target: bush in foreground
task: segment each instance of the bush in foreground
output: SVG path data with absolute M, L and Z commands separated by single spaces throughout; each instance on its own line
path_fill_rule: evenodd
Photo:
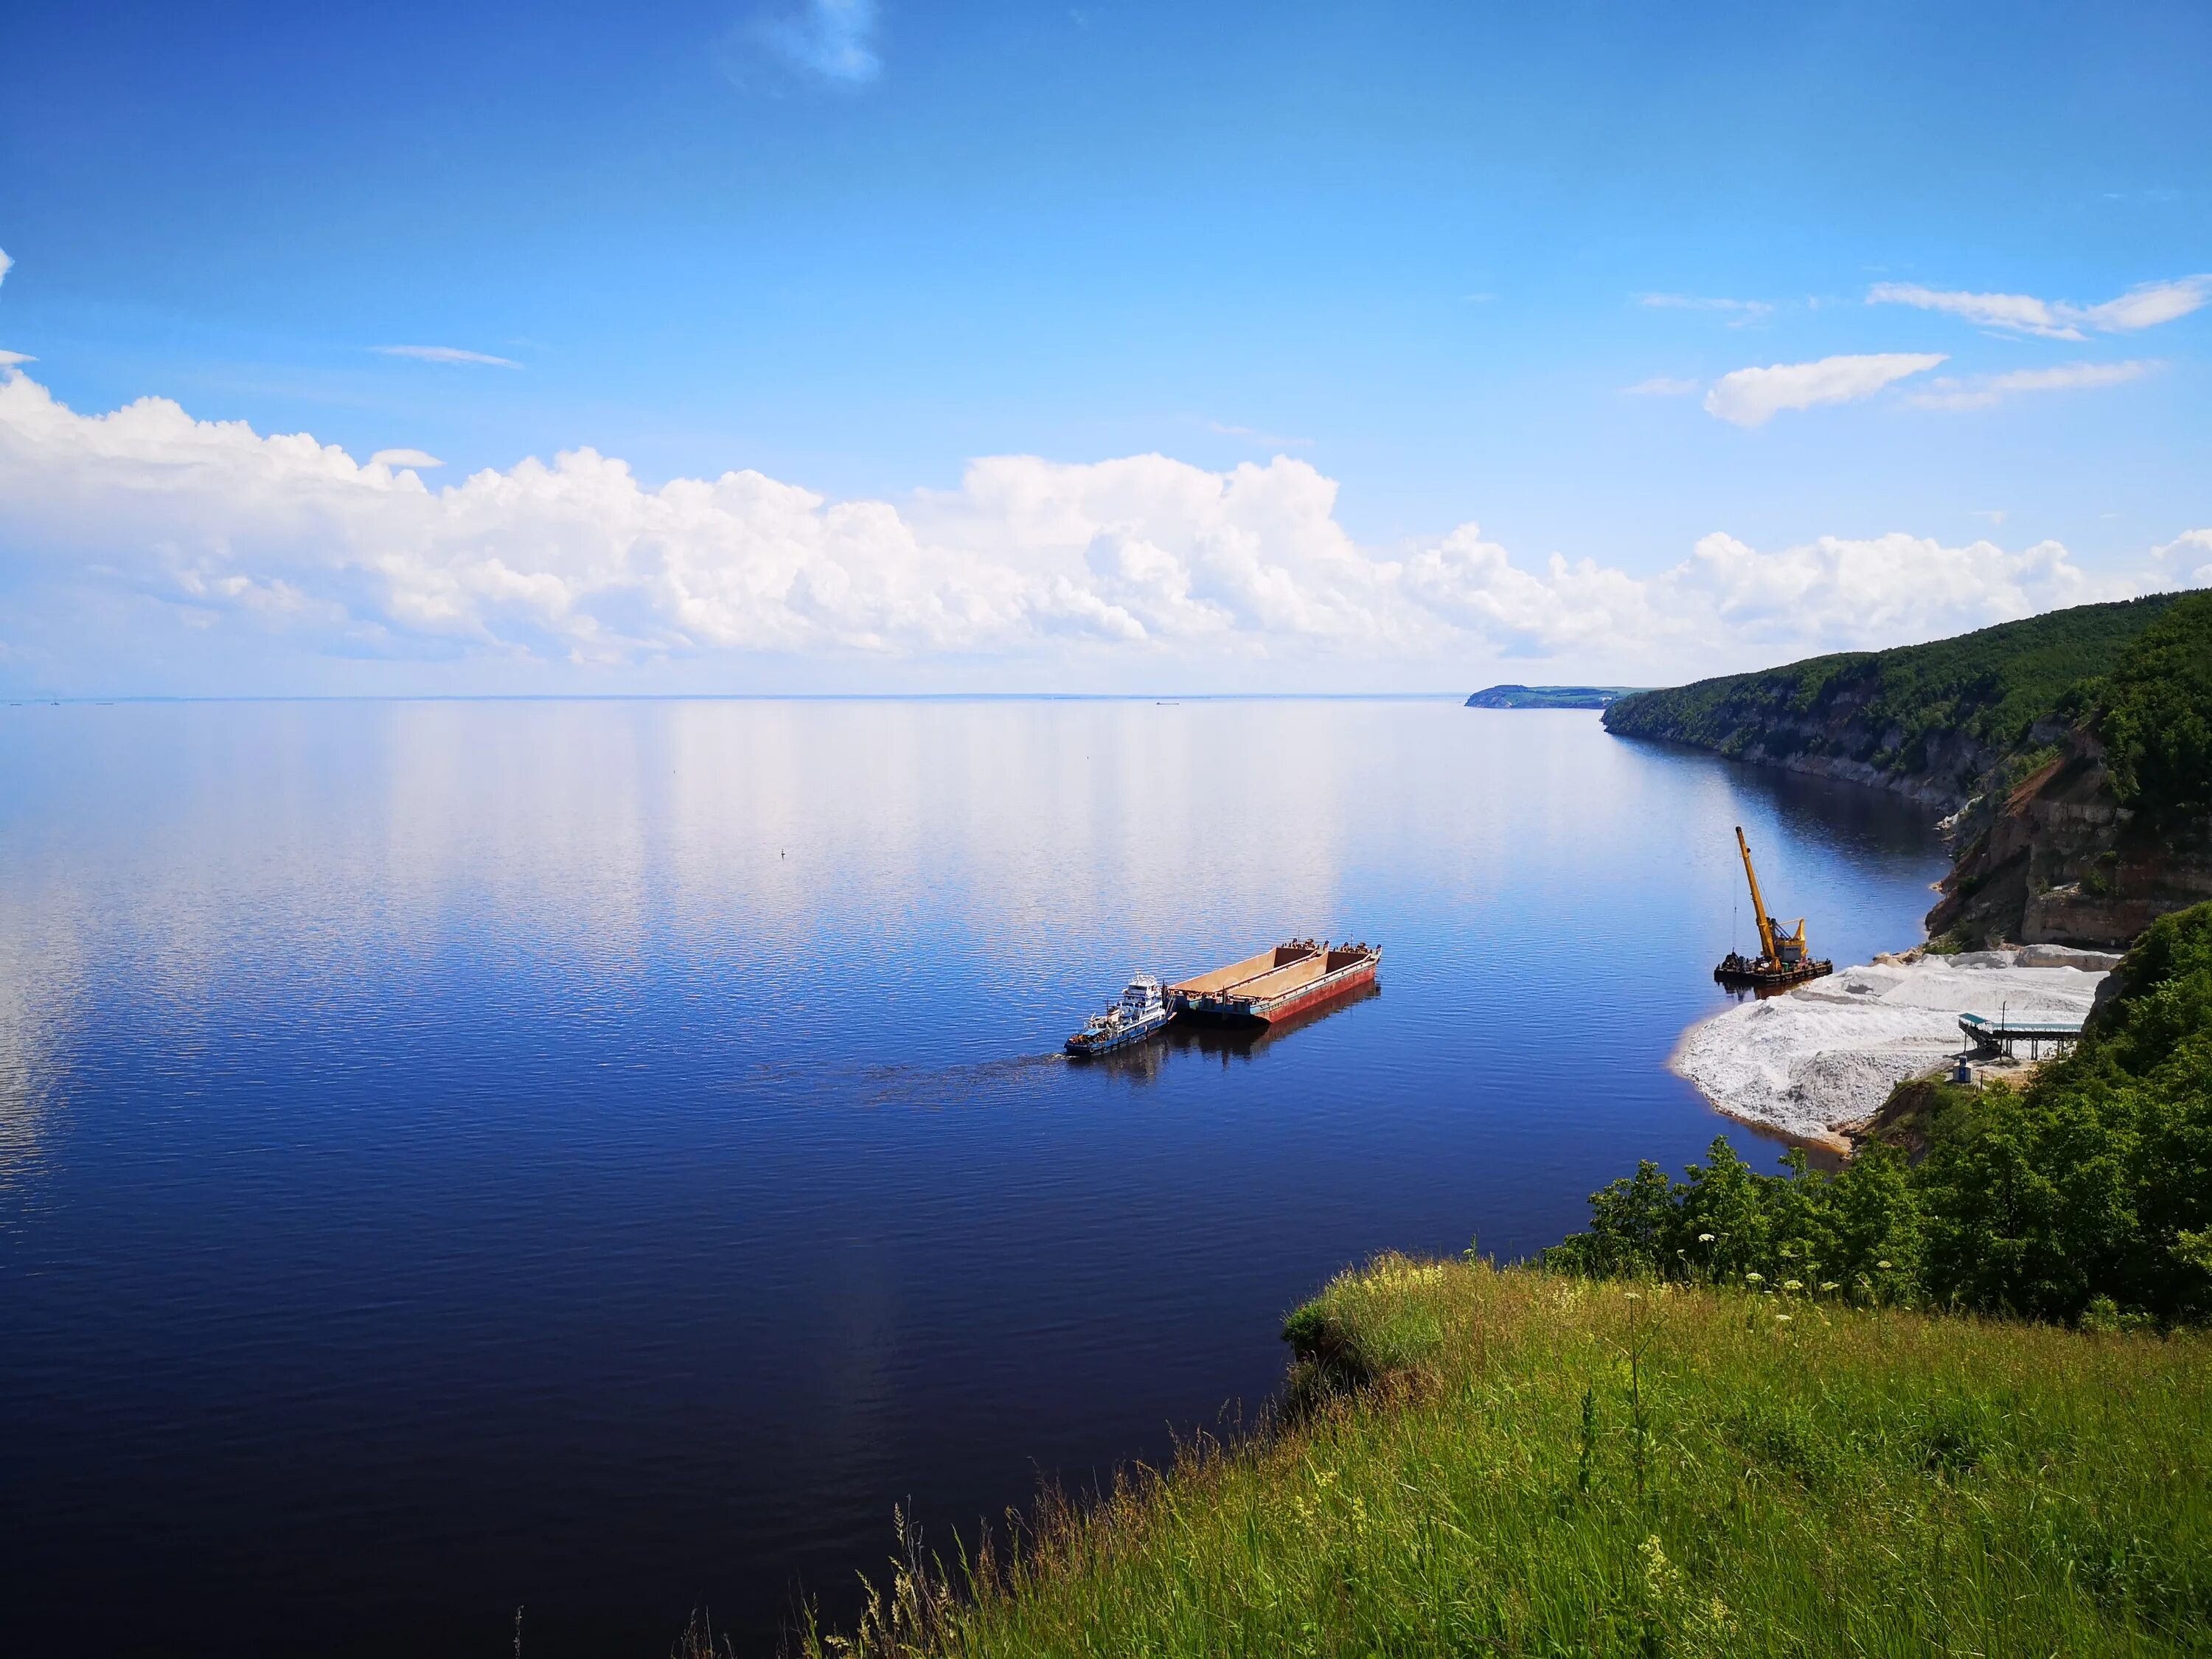
M 1050 1510 L 1008 1557 L 942 1576 L 912 1561 L 850 1644 L 809 1639 L 807 1650 L 881 1656 L 1509 1654 L 2185 1654 L 2212 1648 L 2212 1348 L 2202 1336 L 2105 1335 L 1851 1305 L 1840 1298 L 1583 1279 L 1540 1271 L 1388 1258 L 1338 1279 L 1291 1321 L 1312 1409 L 1298 1424 L 1246 1449 L 1192 1448 L 1167 1475 L 1127 1480 L 1091 1511 Z

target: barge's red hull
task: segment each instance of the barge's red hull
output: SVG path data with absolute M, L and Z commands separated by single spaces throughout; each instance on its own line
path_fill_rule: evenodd
M 1375 981 L 1382 951 L 1364 945 L 1332 946 L 1325 941 L 1291 941 L 1241 962 L 1169 987 L 1167 1001 L 1177 1014 L 1200 1018 L 1270 1024 L 1302 1013 Z

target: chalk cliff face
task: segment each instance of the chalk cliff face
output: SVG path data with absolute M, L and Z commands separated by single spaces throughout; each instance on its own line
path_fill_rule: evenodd
M 1966 948 L 2038 943 L 2123 947 L 2160 915 L 2212 898 L 2212 595 L 2167 595 L 2115 605 L 2079 607 L 1923 646 L 1838 655 L 1622 698 L 1606 711 L 1603 723 L 1617 735 L 1680 741 L 1746 761 L 1893 790 L 1931 809 L 1954 838 L 1954 866 L 1927 922 L 1931 938 Z
M 1613 734 L 1686 743 L 1744 761 L 1892 790 L 1948 813 L 1965 805 L 1977 781 L 1999 759 L 2002 751 L 1961 730 L 1908 735 L 1880 708 L 1875 658 L 1838 659 L 1815 696 L 1808 698 L 1784 669 L 1771 675 L 1749 675 L 1622 699 L 1607 709 L 1603 723 Z
M 2118 947 L 2126 945 L 2160 915 L 2212 898 L 2212 815 L 2179 811 L 2130 809 L 2118 800 L 2101 744 L 2087 730 L 2068 732 L 2061 753 L 1993 802 L 1986 797 L 1960 817 L 1954 869 L 1942 884 L 1943 896 L 1926 919 L 1929 935 L 1974 946 L 1998 940 Z
M 1888 763 L 1905 742 L 1901 732 L 1874 726 L 1853 699 L 1840 698 L 1823 712 L 1826 718 L 1785 714 L 1741 727 L 1742 741 L 1711 746 L 1742 761 L 1889 790 L 1948 815 L 1966 805 L 1977 783 L 2003 757 L 2001 751 L 1955 731 L 1924 741 L 1910 767 Z M 1625 721 L 1621 735 L 1641 735 Z

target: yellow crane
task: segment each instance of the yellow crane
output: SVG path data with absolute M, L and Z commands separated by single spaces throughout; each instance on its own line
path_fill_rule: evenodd
M 1790 985 L 1832 972 L 1831 962 L 1809 959 L 1805 935 L 1805 920 L 1801 916 L 1793 933 L 1784 933 L 1781 923 L 1767 913 L 1743 830 L 1737 825 L 1735 832 L 1752 900 L 1761 951 L 1757 959 L 1747 960 L 1733 951 L 1715 970 L 1716 981 L 1763 988 Z

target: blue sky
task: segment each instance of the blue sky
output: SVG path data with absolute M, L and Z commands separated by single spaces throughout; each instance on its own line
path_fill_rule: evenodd
M 15 449 L 1 459 L 0 684 L 30 690 L 1279 687 L 1325 661 L 1346 684 L 1453 687 L 1469 676 L 1676 675 L 1969 624 L 2045 604 L 2188 580 L 2212 559 L 2210 340 L 2212 14 L 2201 6 L 1495 7 L 877 6 L 842 4 L 406 9 L 32 7 L 12 15 L 0 150 L 0 349 L 18 355 Z M 155 451 L 82 422 L 153 396 L 203 422 L 417 458 L 425 500 L 263 513 L 251 454 L 162 523 L 111 450 L 165 477 Z M 544 564 L 544 523 L 438 497 L 473 474 L 584 448 L 625 462 L 640 492 L 574 533 L 624 544 L 621 573 Z M 686 521 L 693 580 L 655 585 L 663 488 L 738 471 L 818 499 L 811 529 Z M 882 504 L 905 535 L 841 553 L 838 505 Z M 1759 560 L 1751 587 L 1714 588 L 1722 554 L 1655 596 L 1716 535 Z M 1245 465 L 1271 472 L 1226 514 L 1194 497 Z M 977 496 L 972 462 L 1033 457 L 1042 470 Z M 1043 491 L 1076 516 L 1045 531 L 1003 506 Z M 1082 470 L 1148 454 L 1177 465 L 1146 481 Z M 395 538 L 428 574 L 411 587 L 378 562 Z M 1822 374 L 1728 382 L 1739 371 L 1841 360 Z M 1545 575 L 1554 553 L 1607 578 L 1577 587 Z

